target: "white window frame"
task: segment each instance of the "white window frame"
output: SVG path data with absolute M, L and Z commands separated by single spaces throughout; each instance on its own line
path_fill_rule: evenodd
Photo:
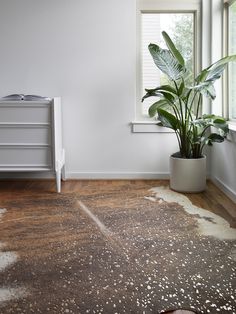
M 236 131 L 236 118 L 232 118 L 230 115 L 229 100 L 229 72 L 227 69 L 226 72 L 223 78 L 223 104 L 224 102 L 223 111 L 224 115 L 229 121 L 229 126 L 231 130 Z M 228 38 L 229 32 L 229 8 L 232 4 L 236 2 L 236 0 L 224 0 L 224 21 L 223 25 L 224 43 L 223 41 L 224 46 L 223 48 L 225 56 L 229 55 L 229 36 Z
M 152 120 L 147 117 L 146 119 L 142 112 L 142 106 L 141 99 L 143 95 L 141 95 L 142 83 L 142 77 L 141 34 L 141 17 L 142 13 L 194 13 L 194 48 L 195 60 L 194 69 L 196 73 L 200 70 L 202 61 L 201 56 L 201 0 L 184 0 L 180 1 L 172 0 L 163 0 L 159 1 L 153 0 L 137 0 L 137 36 L 136 41 L 137 43 L 136 48 L 137 46 L 136 57 L 137 55 L 136 64 L 137 71 L 136 80 L 136 105 L 135 120 L 132 124 L 134 125 L 133 130 L 135 133 L 135 126 L 139 126 L 139 131 L 140 132 L 145 131 L 145 125 L 152 124 L 153 126 L 152 128 L 148 127 L 149 131 L 146 132 L 153 132 L 149 130 L 153 130 L 154 133 L 155 127 Z M 140 128 L 141 124 L 143 128 Z

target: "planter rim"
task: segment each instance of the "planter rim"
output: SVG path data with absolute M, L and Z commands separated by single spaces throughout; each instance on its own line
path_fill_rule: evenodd
M 181 157 L 173 156 L 175 153 L 171 155 L 170 154 L 170 158 L 174 159 L 183 160 L 199 160 L 206 159 L 206 155 L 201 156 L 203 157 L 197 158 L 185 158 Z

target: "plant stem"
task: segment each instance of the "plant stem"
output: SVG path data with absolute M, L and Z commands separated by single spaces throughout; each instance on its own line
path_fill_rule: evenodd
M 196 115 L 196 119 L 198 119 L 199 110 L 202 105 L 202 96 L 200 93 L 199 97 L 198 102 Z
M 188 148 L 186 146 L 187 143 L 186 138 L 186 122 L 184 116 L 182 105 L 182 102 L 179 93 L 178 85 L 177 84 L 175 80 L 174 83 L 175 87 L 178 97 L 180 112 L 180 121 L 181 119 L 180 128 L 180 139 L 181 143 L 180 150 L 182 156 L 183 154 L 183 157 L 187 157 L 188 155 Z M 182 125 L 182 129 L 181 131 L 181 127 Z

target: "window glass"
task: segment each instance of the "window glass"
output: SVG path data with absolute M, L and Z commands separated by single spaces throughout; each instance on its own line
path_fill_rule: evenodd
M 186 65 L 192 74 L 194 71 L 194 13 L 142 13 L 142 37 L 141 41 L 142 57 L 142 95 L 145 95 L 145 88 L 154 88 L 160 85 L 168 83 L 166 76 L 161 73 L 157 67 L 156 67 L 150 54 L 148 48 L 149 43 L 154 43 L 159 45 L 163 48 L 166 48 L 161 34 L 162 31 L 166 31 L 169 35 L 183 56 L 186 61 Z M 143 102 L 142 113 L 144 116 L 148 116 L 148 108 L 156 99 L 148 98 Z M 193 77 L 190 73 L 187 81 L 191 84 Z
M 236 119 L 236 63 L 232 61 L 229 65 L 229 81 L 228 79 L 229 85 L 229 112 L 230 118 L 235 119 Z M 233 4 L 229 6 L 229 31 L 228 35 L 229 51 L 229 55 L 236 54 L 236 2 L 233 3 Z

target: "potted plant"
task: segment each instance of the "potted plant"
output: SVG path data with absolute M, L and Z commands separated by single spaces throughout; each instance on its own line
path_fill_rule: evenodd
M 145 89 L 146 93 L 141 101 L 154 96 L 159 98 L 156 102 L 151 105 L 149 109 L 149 117 L 156 117 L 160 122 L 157 124 L 174 130 L 178 141 L 179 151 L 170 157 L 170 187 L 176 191 L 185 192 L 199 192 L 204 190 L 206 185 L 206 158 L 204 154 L 204 149 L 205 145 L 212 146 L 214 142 L 219 143 L 223 142 L 227 136 L 228 130 L 226 119 L 220 116 L 216 116 L 212 114 L 202 114 L 202 103 L 203 97 L 208 97 L 213 101 L 216 96 L 214 82 L 220 78 L 228 62 L 236 60 L 236 55 L 225 57 L 214 63 L 207 68 L 201 71 L 199 75 L 195 78 L 192 86 L 188 86 L 187 81 L 188 70 L 186 70 L 185 61 L 166 32 L 161 32 L 168 49 L 163 49 L 159 46 L 151 43 L 148 47 L 155 64 L 169 79 L 169 84 L 164 85 L 151 89 Z

